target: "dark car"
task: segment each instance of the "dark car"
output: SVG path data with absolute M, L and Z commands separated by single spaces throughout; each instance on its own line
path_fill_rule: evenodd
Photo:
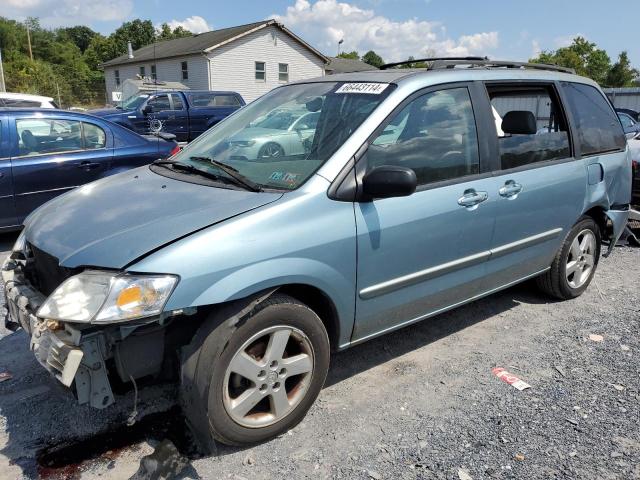
M 640 112 L 637 111 L 632 109 L 624 108 L 615 108 L 616 112 L 620 113 L 624 113 L 632 117 L 636 122 L 640 121 Z
M 636 122 L 630 115 L 620 112 L 616 112 L 622 124 L 625 134 L 628 139 L 635 138 L 640 132 L 640 123 Z
M 52 109 L 0 109 L 0 231 L 18 228 L 29 213 L 52 198 L 76 187 L 115 173 L 150 163 L 159 158 L 167 157 L 180 150 L 176 142 L 156 137 L 143 137 L 125 128 L 91 115 Z
M 243 106 L 245 102 L 241 95 L 235 92 L 219 91 L 160 91 L 153 93 L 141 93 L 126 100 L 120 105 L 114 108 L 89 111 L 94 115 L 99 116 L 126 127 L 140 134 L 163 132 L 174 134 L 179 142 L 189 142 Z

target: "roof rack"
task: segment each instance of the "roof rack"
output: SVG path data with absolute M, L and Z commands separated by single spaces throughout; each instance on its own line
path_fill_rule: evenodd
M 415 59 L 392 63 L 385 64 L 380 67 L 381 70 L 392 68 L 403 65 L 408 65 L 416 63 L 428 62 L 445 61 L 483 61 L 488 60 L 488 57 L 480 57 L 469 56 L 465 57 L 437 57 L 429 58 Z
M 501 61 L 488 60 L 488 57 L 440 57 L 438 58 L 430 58 L 411 60 L 383 65 L 380 69 L 386 69 L 398 66 L 422 62 L 430 62 L 429 70 L 444 69 L 452 69 L 458 66 L 462 66 L 486 68 L 528 69 L 551 71 L 555 71 L 564 73 L 575 74 L 574 69 L 553 65 L 523 62 Z

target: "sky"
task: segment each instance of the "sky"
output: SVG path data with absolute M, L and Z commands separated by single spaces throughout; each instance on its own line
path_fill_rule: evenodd
M 19 20 L 32 16 L 39 17 L 43 26 L 54 27 L 82 24 L 107 35 L 123 22 L 137 18 L 150 19 L 156 25 L 166 22 L 174 27 L 180 25 L 196 33 L 275 17 L 304 39 L 327 55 L 337 55 L 339 40 L 343 40 L 342 51 L 357 50 L 361 55 L 372 48 L 387 61 L 405 60 L 409 55 L 418 58 L 430 55 L 487 55 L 493 59 L 525 61 L 543 50 L 552 50 L 568 45 L 575 36 L 581 35 L 605 49 L 614 61 L 622 50 L 627 50 L 634 65 L 640 68 L 640 43 L 637 35 L 640 18 L 637 13 L 637 0 L 528 0 L 224 0 L 76 0 L 0 0 L 0 15 Z

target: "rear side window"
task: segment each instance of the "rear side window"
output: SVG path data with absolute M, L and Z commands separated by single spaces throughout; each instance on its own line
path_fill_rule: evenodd
M 58 153 L 81 150 L 83 145 L 81 122 L 77 121 L 30 118 L 26 119 L 17 119 L 16 123 L 19 145 L 19 155 L 24 156 L 49 153 Z
M 373 140 L 367 152 L 368 169 L 383 165 L 396 165 L 410 168 L 415 171 L 419 185 L 458 178 L 479 173 L 479 158 L 476 125 L 470 97 L 467 88 L 454 88 L 432 92 L 418 97 L 396 114 L 382 132 Z
M 104 148 L 106 144 L 106 136 L 104 130 L 96 125 L 87 123 L 83 123 L 84 148 L 89 150 L 93 149 L 97 149 Z
M 500 85 L 487 85 L 496 128 L 502 169 L 510 169 L 548 161 L 570 158 L 570 147 L 568 126 L 554 89 L 551 85 Z
M 578 134 L 577 140 L 580 145 L 582 155 L 595 155 L 603 153 L 623 150 L 626 144 L 626 140 L 619 120 L 610 104 L 602 94 L 593 86 L 575 83 L 564 82 L 563 87 L 571 109 Z

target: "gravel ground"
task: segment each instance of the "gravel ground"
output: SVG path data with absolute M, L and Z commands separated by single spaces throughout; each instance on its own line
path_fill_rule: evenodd
M 328 382 L 306 419 L 294 430 L 270 442 L 248 449 L 220 448 L 216 456 L 202 458 L 192 457 L 180 478 L 231 479 L 312 478 L 413 479 L 545 478 L 640 479 L 640 288 L 640 250 L 622 247 L 611 258 L 602 260 L 594 283 L 580 299 L 559 303 L 549 301 L 527 283 L 333 356 Z M 179 416 L 172 407 L 176 392 L 171 386 L 147 387 L 141 393 L 142 422 L 132 429 L 123 426 L 134 402 L 131 394 L 120 396 L 117 404 L 101 412 L 78 406 L 36 363 L 29 352 L 25 333 L 0 331 L 0 372 L 9 370 L 14 378 L 0 384 L 0 478 L 128 478 L 137 471 L 141 457 L 148 455 L 164 436 L 169 436 L 187 456 L 190 452 Z M 491 369 L 502 366 L 532 386 L 522 392 L 493 376 Z M 0 251 L 11 243 L 12 239 L 0 238 Z

